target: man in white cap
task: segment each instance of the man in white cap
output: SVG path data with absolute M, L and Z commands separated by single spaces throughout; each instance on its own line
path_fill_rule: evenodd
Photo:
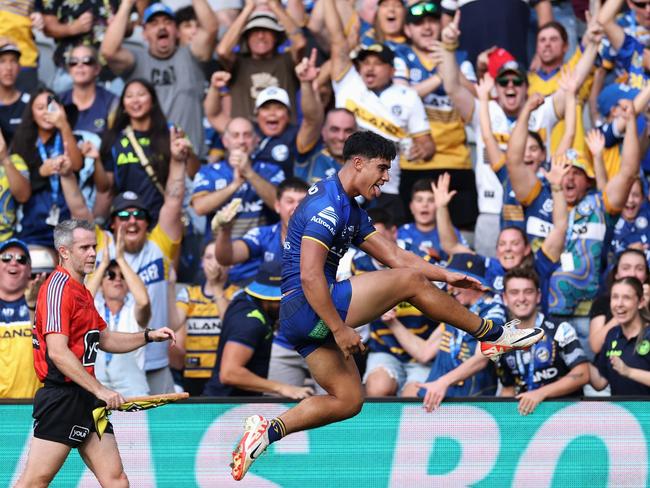
M 201 154 L 203 147 L 202 107 L 204 76 L 201 63 L 211 59 L 214 48 L 218 25 L 215 15 L 206 0 L 193 0 L 192 4 L 197 15 L 199 29 L 188 46 L 178 46 L 178 32 L 173 11 L 162 3 L 152 3 L 144 12 L 142 20 L 143 24 L 143 36 L 147 43 L 148 50 L 127 48 L 122 45 L 135 0 L 124 0 L 120 4 L 119 8 L 107 29 L 101 47 L 101 54 L 106 60 L 112 71 L 129 79 L 142 78 L 154 85 L 162 110 L 169 121 L 181 127 L 188 136 L 196 154 Z
M 299 88 L 294 73 L 294 66 L 300 61 L 306 41 L 301 29 L 286 12 L 278 0 L 268 0 L 268 11 L 256 10 L 256 2 L 247 0 L 240 14 L 227 31 L 217 47 L 217 53 L 220 61 L 231 74 L 230 87 L 232 98 L 232 117 L 253 118 L 256 98 L 263 89 L 270 86 L 283 87 L 290 95 L 291 107 L 296 105 L 295 94 Z M 287 37 L 290 41 L 288 52 L 279 53 L 277 49 Z M 242 48 L 238 54 L 232 51 L 242 41 Z M 294 113 L 291 120 L 296 121 Z

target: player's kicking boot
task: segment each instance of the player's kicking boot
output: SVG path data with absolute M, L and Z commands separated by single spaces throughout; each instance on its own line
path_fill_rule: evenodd
M 270 443 L 268 433 L 270 421 L 259 415 L 254 415 L 247 418 L 245 422 L 244 433 L 239 443 L 232 456 L 231 473 L 233 478 L 238 481 L 242 479 L 254 461 L 263 453 Z
M 514 350 L 527 349 L 544 337 L 544 330 L 540 328 L 529 328 L 519 329 L 516 327 L 521 321 L 517 319 L 506 323 L 503 327 L 503 332 L 499 338 L 493 341 L 480 342 L 481 353 L 485 356 L 496 362 L 502 354 Z

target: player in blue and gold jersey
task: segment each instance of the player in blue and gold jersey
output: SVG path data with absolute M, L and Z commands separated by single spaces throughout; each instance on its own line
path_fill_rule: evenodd
M 244 434 L 233 454 L 232 477 L 241 480 L 254 460 L 272 443 L 291 433 L 321 426 L 355 416 L 363 405 L 364 393 L 358 371 L 351 355 L 364 349 L 361 338 L 353 329 L 371 321 L 401 302 L 408 301 L 432 319 L 456 325 L 479 340 L 484 354 L 494 357 L 514 347 L 528 347 L 541 338 L 541 331 L 525 332 L 474 315 L 434 285 L 431 281 L 443 281 L 460 288 L 482 288 L 476 279 L 431 265 L 412 253 L 403 250 L 376 232 L 366 212 L 358 206 L 355 197 L 360 195 L 370 201 L 380 196 L 382 187 L 389 179 L 390 164 L 396 155 L 395 144 L 373 132 L 357 132 L 349 137 L 344 146 L 345 165 L 338 174 L 312 186 L 291 219 L 284 245 L 280 318 L 280 329 L 300 354 L 304 356 L 315 381 L 329 393 L 312 397 L 270 421 L 259 415 L 248 417 Z M 335 282 L 338 263 L 353 244 L 393 269 L 365 273 L 340 282 Z

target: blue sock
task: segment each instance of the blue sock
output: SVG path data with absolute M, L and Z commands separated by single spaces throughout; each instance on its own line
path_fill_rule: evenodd
M 282 420 L 278 418 L 275 418 L 270 421 L 268 432 L 269 444 L 279 440 L 286 435 L 286 428 Z
M 503 331 L 503 326 L 499 324 L 495 324 L 492 320 L 486 319 L 482 319 L 482 323 L 479 329 L 473 334 L 475 338 L 482 342 L 487 341 L 494 341 L 498 339 L 502 335 Z

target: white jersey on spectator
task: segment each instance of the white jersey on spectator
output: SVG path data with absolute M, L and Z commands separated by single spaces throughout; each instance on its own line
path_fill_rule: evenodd
M 492 162 L 488 161 L 479 121 L 479 101 L 475 98 L 471 124 L 476 136 L 476 162 L 475 166 L 476 184 L 478 195 L 478 207 L 480 213 L 500 214 L 503 202 L 503 186 L 490 166 Z M 547 154 L 550 154 L 550 138 L 551 130 L 558 121 L 553 102 L 553 96 L 545 97 L 544 103 L 531 114 L 529 121 L 529 130 L 538 132 L 545 142 Z M 492 131 L 502 151 L 506 151 L 508 142 L 516 121 L 509 119 L 501 107 L 496 101 L 492 100 L 489 104 L 490 119 Z
M 401 85 L 392 84 L 378 94 L 367 88 L 358 72 L 353 66 L 338 80 L 333 80 L 337 108 L 346 108 L 355 114 L 357 123 L 360 128 L 374 132 L 394 142 L 399 142 L 423 135 L 430 134 L 429 124 L 422 101 L 414 89 Z M 399 193 L 399 154 L 392 162 L 390 172 L 390 181 L 382 186 L 382 192 L 395 195 Z

